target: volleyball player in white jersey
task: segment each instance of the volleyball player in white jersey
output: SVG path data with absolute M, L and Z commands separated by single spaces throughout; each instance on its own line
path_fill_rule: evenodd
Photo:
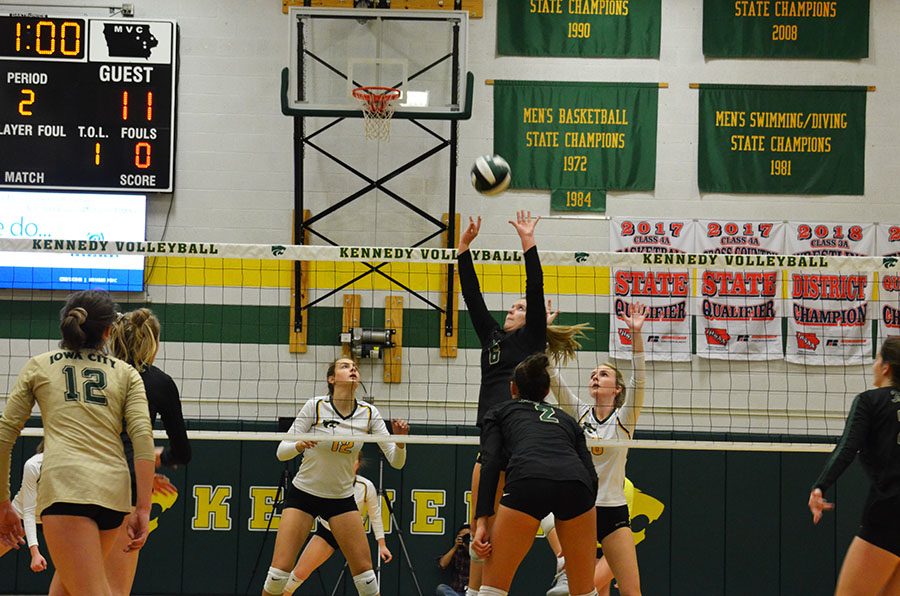
M 295 590 L 339 548 L 327 521 L 319 519 L 317 528 L 304 548 L 284 590 L 284 594 L 293 594 Z M 385 564 L 394 557 L 386 545 L 384 528 L 381 513 L 380 497 L 373 483 L 365 477 L 358 474 L 360 463 L 358 458 L 354 465 L 354 499 L 364 523 L 368 519 L 379 550 L 379 555 Z
M 612 440 L 632 438 L 644 401 L 645 372 L 644 349 L 641 330 L 647 314 L 647 307 L 640 303 L 632 303 L 628 316 L 621 318 L 631 332 L 633 365 L 632 398 L 626 402 L 627 392 L 622 373 L 611 364 L 599 365 L 590 375 L 589 388 L 593 403 L 580 401 L 555 368 L 551 375 L 551 389 L 563 410 L 572 415 L 583 428 L 587 438 Z M 599 483 L 596 502 L 597 512 L 597 538 L 602 548 L 598 552 L 594 582 L 599 593 L 607 592 L 611 581 L 615 576 L 620 594 L 627 596 L 640 594 L 640 580 L 635 547 L 630 526 L 630 518 L 624 491 L 627 447 L 595 447 L 590 448 Z
M 37 453 L 27 460 L 23 468 L 23 472 L 21 488 L 11 502 L 14 510 L 21 517 L 31 557 L 30 567 L 32 571 L 39 572 L 47 569 L 47 561 L 40 551 L 37 533 L 37 524 L 40 520 L 36 517 L 37 487 L 43 460 L 43 441 L 38 446 Z M 0 558 L 9 551 L 10 547 L 0 545 Z
M 312 398 L 302 408 L 288 434 L 323 434 L 322 440 L 314 441 L 283 440 L 278 446 L 277 455 L 280 460 L 287 461 L 303 452 L 303 461 L 287 492 L 276 538 L 273 558 L 263 590 L 263 595 L 280 596 L 289 580 L 300 581 L 290 574 L 300 548 L 305 542 L 316 516 L 327 520 L 335 539 L 346 559 L 360 596 L 376 596 L 379 591 L 363 526 L 354 497 L 354 463 L 364 443 L 354 440 L 354 436 L 370 434 L 390 436 L 381 415 L 373 405 L 356 399 L 354 395 L 360 379 L 356 363 L 347 357 L 334 362 L 326 373 L 330 395 Z M 404 443 L 379 443 L 391 466 L 399 470 L 405 464 L 406 452 Z M 409 427 L 406 421 L 394 419 L 391 424 L 396 435 L 408 435 Z

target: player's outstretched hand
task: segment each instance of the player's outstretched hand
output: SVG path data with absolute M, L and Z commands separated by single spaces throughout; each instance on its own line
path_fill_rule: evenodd
M 392 427 L 393 434 L 400 435 L 408 435 L 410 428 L 409 423 L 404 419 L 396 418 L 391 419 Z
M 458 248 L 458 252 L 462 252 L 468 249 L 470 244 L 475 240 L 479 233 L 482 219 L 479 215 L 475 221 L 472 217 L 469 217 L 469 222 L 465 229 L 461 232 Z
M 633 331 L 640 332 L 648 314 L 648 307 L 644 303 L 635 301 L 631 305 L 629 311 L 629 315 L 622 318 L 628 328 Z
M 554 309 L 552 303 L 552 299 L 547 299 L 546 316 L 546 322 L 548 326 L 552 324 L 559 315 L 559 309 Z

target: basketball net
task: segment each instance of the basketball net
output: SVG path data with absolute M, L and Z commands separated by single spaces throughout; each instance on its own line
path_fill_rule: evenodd
M 352 92 L 353 97 L 359 101 L 362 108 L 366 138 L 372 140 L 389 140 L 391 129 L 391 120 L 401 93 L 399 89 L 389 87 L 369 86 L 356 88 Z

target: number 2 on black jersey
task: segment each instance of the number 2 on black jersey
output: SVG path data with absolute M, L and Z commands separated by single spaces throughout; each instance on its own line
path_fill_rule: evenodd
M 559 420 L 555 416 L 555 410 L 551 406 L 541 403 L 534 403 L 535 410 L 541 413 L 539 419 L 542 423 L 543 422 L 559 424 Z

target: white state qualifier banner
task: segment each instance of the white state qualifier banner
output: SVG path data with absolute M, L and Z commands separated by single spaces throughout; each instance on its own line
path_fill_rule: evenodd
M 698 356 L 711 359 L 753 361 L 783 359 L 781 319 L 783 315 L 782 284 L 781 270 L 775 268 L 770 270 L 733 270 L 699 269 L 696 331 L 696 348 Z M 696 232 L 696 252 L 705 254 L 746 255 L 784 254 L 786 225 L 780 221 L 751 221 L 699 220 Z
M 878 345 L 880 346 L 888 336 L 900 336 L 900 224 L 894 224 L 878 223 L 876 227 L 876 254 L 887 257 L 893 257 L 897 260 L 885 260 L 885 265 L 891 264 L 891 270 L 879 273 L 878 292 Z
M 612 358 L 631 359 L 631 335 L 621 318 L 628 315 L 633 301 L 642 302 L 650 308 L 643 329 L 643 335 L 647 360 L 675 361 L 691 361 L 691 275 L 688 269 L 675 269 L 664 271 L 638 267 L 632 268 L 613 268 L 610 298 L 610 334 L 609 351 Z M 625 253 L 688 253 L 693 251 L 695 222 L 691 220 L 618 217 L 613 217 L 610 238 L 611 251 Z
M 871 273 L 798 271 L 788 272 L 788 334 L 785 358 L 788 362 L 811 365 L 848 365 L 865 363 L 871 357 L 872 345 L 870 321 L 874 314 L 869 312 L 874 284 Z M 787 254 L 804 255 L 871 256 L 875 249 L 875 225 L 871 223 L 861 224 L 837 223 L 798 223 L 790 222 L 787 235 Z

